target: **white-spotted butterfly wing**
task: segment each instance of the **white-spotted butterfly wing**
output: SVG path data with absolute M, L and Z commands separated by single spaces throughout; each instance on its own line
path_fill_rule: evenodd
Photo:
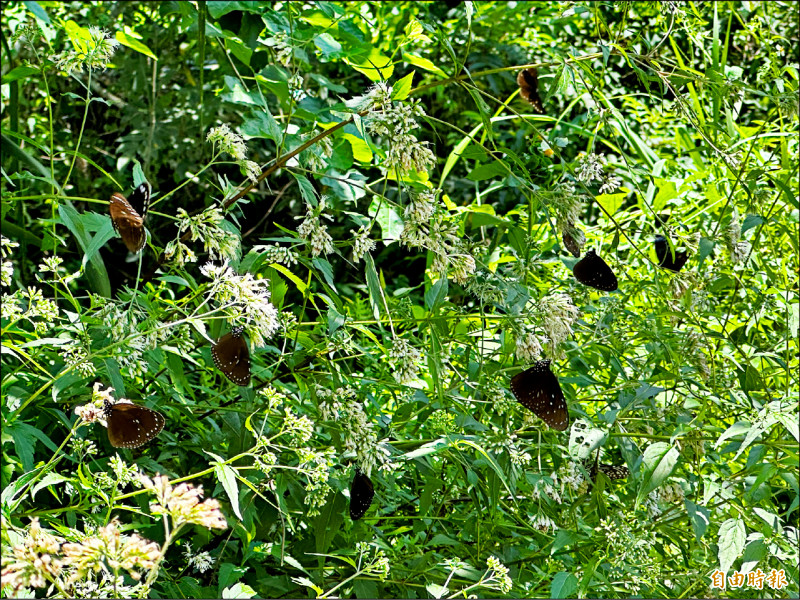
M 565 431 L 569 424 L 568 408 L 557 377 L 550 371 L 550 360 L 543 360 L 536 363 L 530 368 L 514 376 L 511 381 L 511 391 L 520 403 L 539 417 L 550 427 L 559 431 Z
M 150 201 L 150 187 L 148 183 L 144 182 L 136 188 L 128 198 L 117 192 L 113 193 L 109 202 L 109 210 L 114 228 L 119 234 L 129 251 L 136 254 L 144 247 L 146 240 L 146 232 L 144 226 L 144 222 Z
M 121 402 L 113 404 L 106 400 L 105 407 L 105 416 L 107 423 L 107 431 L 109 442 L 113 447 L 130 449 L 138 447 L 154 439 L 163 429 L 165 420 L 162 414 L 151 409 L 131 403 Z
M 212 357 L 217 368 L 232 382 L 240 386 L 248 386 L 251 376 L 251 366 L 248 346 L 243 336 L 243 327 L 235 327 L 228 333 L 222 336 L 212 347 Z

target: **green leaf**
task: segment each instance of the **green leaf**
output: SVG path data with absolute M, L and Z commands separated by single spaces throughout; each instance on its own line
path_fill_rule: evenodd
M 231 587 L 224 589 L 221 594 L 221 598 L 225 599 L 246 598 L 251 598 L 256 597 L 257 593 L 253 588 L 246 584 L 240 582 Z
M 364 254 L 366 280 L 369 294 L 370 304 L 372 305 L 373 315 L 376 319 L 379 319 L 385 303 L 384 293 L 375 266 L 373 259 L 370 253 Z
M 370 80 L 375 82 L 388 80 L 392 76 L 394 68 L 391 59 L 383 54 L 376 48 L 372 48 L 366 57 L 359 59 L 345 59 L 345 62 L 357 71 L 367 76 Z
M 447 73 L 445 72 L 434 63 L 427 59 L 411 53 L 403 53 L 402 56 L 403 60 L 414 66 L 426 71 L 432 72 L 444 78 L 448 77 Z
M 637 504 L 642 500 L 653 490 L 660 486 L 671 474 L 675 467 L 680 456 L 680 454 L 677 448 L 665 442 L 657 442 L 650 445 L 644 452 L 641 470 L 643 474 L 643 484 L 640 488 L 639 494 L 637 498 Z
M 447 277 L 441 277 L 426 290 L 424 297 L 426 307 L 429 311 L 433 311 L 442 305 L 447 296 L 449 284 Z
M 2 84 L 6 84 L 15 81 L 28 78 L 28 76 L 40 73 L 39 69 L 27 66 L 18 66 L 2 76 Z
M 394 208 L 385 199 L 375 198 L 372 201 L 368 209 L 368 214 L 376 219 L 381 229 L 382 239 L 387 245 L 392 242 L 400 239 L 404 226 L 403 220 L 397 213 Z
M 251 116 L 242 123 L 241 129 L 241 133 L 250 138 L 257 138 L 259 137 L 274 140 L 276 144 L 280 144 L 283 138 L 283 133 L 280 126 L 275 119 L 267 107 L 251 111 Z
M 562 571 L 554 575 L 550 589 L 550 598 L 557 599 L 569 598 L 573 596 L 578 587 L 578 579 L 574 574 Z
M 411 71 L 410 73 L 395 83 L 392 87 L 392 99 L 398 101 L 405 100 L 408 96 L 412 86 L 412 83 L 415 71 Z
M 225 589 L 231 589 L 231 586 L 239 580 L 248 571 L 245 569 L 237 566 L 231 563 L 225 562 L 220 567 L 218 577 L 218 584 L 220 592 L 224 598 Z M 249 596 L 228 596 L 233 598 L 240 597 L 251 597 Z
M 449 589 L 448 588 L 435 583 L 430 583 L 426 585 L 426 590 L 430 593 L 432 597 L 437 598 L 441 598 L 449 593 Z
M 602 194 L 595 197 L 595 199 L 603 208 L 608 214 L 613 216 L 622 205 L 628 193 L 617 193 L 615 194 Z
M 351 133 L 346 133 L 341 136 L 350 142 L 354 159 L 362 163 L 371 164 L 374 154 L 365 140 Z
M 122 45 L 130 48 L 156 61 L 158 60 L 157 56 L 144 44 L 133 37 L 133 34 L 126 33 L 122 31 L 117 31 L 114 38 Z
M 78 213 L 70 202 L 59 205 L 59 214 L 62 222 L 69 230 L 85 253 L 91 246 L 91 238 L 84 224 L 85 216 Z M 91 289 L 103 297 L 111 297 L 111 286 L 105 266 L 100 254 L 95 253 L 88 260 L 86 272 Z
M 492 179 L 496 177 L 501 177 L 509 174 L 508 169 L 503 164 L 498 161 L 494 161 L 476 166 L 467 176 L 468 179 L 472 181 L 483 181 L 488 179 Z
M 237 475 L 235 470 L 230 465 L 222 464 L 225 462 L 223 458 L 206 450 L 203 450 L 208 454 L 216 459 L 214 470 L 216 476 L 218 480 L 222 485 L 230 501 L 235 515 L 241 520 L 243 520 L 239 507 L 239 494 L 237 482 Z
M 694 503 L 685 499 L 685 503 L 695 536 L 698 543 L 705 533 L 711 521 L 711 514 L 709 510 L 703 506 Z
M 653 211 L 659 211 L 666 207 L 670 201 L 674 200 L 679 195 L 676 186 L 672 181 L 664 180 L 660 180 L 660 186 L 658 194 L 655 197 L 653 201 Z
M 342 45 L 337 41 L 328 33 L 323 33 L 316 36 L 313 39 L 315 45 L 326 59 L 341 57 L 343 53 L 342 50 Z
M 321 272 L 327 284 L 336 292 L 337 290 L 335 285 L 332 266 L 325 258 L 319 257 L 314 257 L 312 260 L 313 265 Z
M 727 573 L 744 548 L 746 537 L 746 531 L 745 526 L 742 520 L 738 518 L 730 518 L 720 525 L 718 544 L 718 556 L 721 572 Z
M 46 487 L 71 480 L 55 472 L 50 472 L 41 479 L 31 490 L 31 499 L 33 500 L 38 491 Z

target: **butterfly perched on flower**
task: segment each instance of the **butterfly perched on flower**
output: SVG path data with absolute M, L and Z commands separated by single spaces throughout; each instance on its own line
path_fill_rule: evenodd
M 517 81 L 520 91 L 520 96 L 530 103 L 536 113 L 544 114 L 544 110 L 538 89 L 538 70 L 535 68 L 529 68 L 519 72 L 517 76 Z
M 144 247 L 146 240 L 146 232 L 144 226 L 144 221 L 149 207 L 151 187 L 145 182 L 138 186 L 128 198 L 118 192 L 113 193 L 109 202 L 109 210 L 113 226 L 122 239 L 129 251 L 136 254 Z
M 530 368 L 514 376 L 511 381 L 511 391 L 518 401 L 526 408 L 531 411 L 544 421 L 550 427 L 559 431 L 567 429 L 569 422 L 568 408 L 557 377 L 550 370 L 550 360 L 543 360 L 537 362 Z
M 233 327 L 231 331 L 218 339 L 211 349 L 212 357 L 217 368 L 232 382 L 240 386 L 248 386 L 251 376 L 251 365 L 248 345 L 243 336 L 243 327 Z
M 655 251 L 659 266 L 670 270 L 674 272 L 680 271 L 687 261 L 689 256 L 687 250 L 681 251 L 674 250 L 674 258 L 667 239 L 662 235 L 658 235 L 654 241 Z
M 356 467 L 354 477 L 350 489 L 350 505 L 349 510 L 351 519 L 355 521 L 363 517 L 371 505 L 374 495 L 374 487 L 371 480 L 360 468 Z
M 594 250 L 589 250 L 582 259 L 575 264 L 573 268 L 573 273 L 576 279 L 581 283 L 599 290 L 606 291 L 613 291 L 618 289 L 618 282 L 616 276 L 606 262 L 596 254 Z
M 104 414 L 107 424 L 107 433 L 110 444 L 114 447 L 120 447 L 129 449 L 138 447 L 155 438 L 162 430 L 165 424 L 165 420 L 162 414 L 146 407 L 127 402 L 119 401 L 115 403 L 105 400 L 104 405 Z

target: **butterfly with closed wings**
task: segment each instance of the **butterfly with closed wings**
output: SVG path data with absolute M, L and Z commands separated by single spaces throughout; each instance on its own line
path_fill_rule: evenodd
M 135 254 L 141 251 L 146 241 L 146 232 L 144 226 L 144 221 L 150 204 L 150 185 L 145 182 L 138 186 L 128 198 L 117 192 L 113 193 L 109 202 L 109 209 L 113 227 L 119 234 L 129 251 Z
M 550 370 L 550 360 L 543 360 L 536 363 L 530 368 L 514 376 L 511 381 L 511 391 L 518 401 L 526 408 L 531 411 L 544 421 L 550 427 L 559 431 L 564 431 L 569 425 L 568 408 L 557 377 Z
M 538 91 L 538 70 L 535 68 L 521 70 L 517 77 L 517 81 L 520 91 L 520 96 L 530 103 L 536 113 L 544 114 L 543 104 Z
M 350 489 L 350 504 L 349 509 L 351 520 L 358 520 L 363 517 L 371 505 L 374 495 L 374 487 L 371 480 L 360 468 L 356 467 L 354 477 Z
M 104 407 L 108 438 L 111 445 L 117 448 L 135 448 L 141 446 L 155 438 L 162 430 L 165 424 L 165 420 L 162 414 L 151 409 L 128 402 L 117 402 L 112 404 L 109 400 L 105 400 Z
M 680 251 L 674 250 L 674 258 L 667 240 L 663 235 L 658 235 L 655 240 L 655 251 L 659 266 L 678 273 L 688 260 L 688 250 Z
M 215 365 L 230 381 L 240 386 L 248 386 L 251 376 L 251 364 L 248 346 L 243 336 L 243 327 L 233 327 L 230 332 L 220 337 L 212 347 L 211 352 Z
M 618 289 L 618 282 L 616 276 L 608 265 L 602 258 L 598 256 L 594 250 L 589 250 L 580 261 L 575 264 L 573 268 L 573 273 L 576 279 L 581 283 L 599 290 L 606 291 L 613 291 Z

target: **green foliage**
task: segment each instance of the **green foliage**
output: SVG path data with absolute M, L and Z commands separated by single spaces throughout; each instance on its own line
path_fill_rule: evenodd
M 532 2 L 264 3 L 260 2 L 3 3 L 2 150 L 2 596 L 105 597 L 797 597 L 800 544 L 798 470 L 798 9 L 796 3 Z M 554 432 L 516 401 L 508 385 L 513 374 L 543 358 L 551 359 L 570 411 L 571 429 Z M 104 407 L 123 398 L 164 414 L 166 426 L 153 441 L 134 449 L 113 448 L 103 430 Z M 147 244 L 139 255 L 130 255 L 108 219 L 108 199 L 147 180 L 152 187 Z M 243 326 L 253 371 L 250 387 L 237 387 L 216 368 L 210 350 L 219 336 Z M 569 271 L 590 248 L 603 257 L 619 278 L 619 290 L 607 294 L 579 284 Z M 356 466 L 369 475 L 376 494 L 363 519 L 351 521 L 347 505 Z M 536 68 L 545 115 L 519 97 L 516 77 L 521 68 Z M 679 272 L 660 267 L 653 240 L 661 234 L 671 260 L 689 254 Z M 590 477 L 597 462 L 629 468 L 628 478 Z

